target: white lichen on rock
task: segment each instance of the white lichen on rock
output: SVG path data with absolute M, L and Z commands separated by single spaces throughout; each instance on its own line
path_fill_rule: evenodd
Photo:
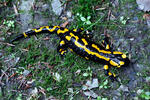
M 146 11 L 150 11 L 150 0 L 136 0 L 137 3 L 140 10 Z

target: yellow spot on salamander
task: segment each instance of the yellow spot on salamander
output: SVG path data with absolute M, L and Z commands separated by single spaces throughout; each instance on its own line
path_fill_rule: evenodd
M 83 41 L 84 45 L 88 45 L 87 41 L 83 38 L 81 40 Z
M 123 53 L 118 51 L 114 51 L 113 54 L 123 54 Z
M 107 74 L 110 76 L 112 76 L 112 73 L 110 72 Z
M 63 30 L 59 29 L 57 32 L 57 34 L 63 33 L 63 34 L 67 32 L 68 31 L 70 31 L 66 28 Z
M 77 32 L 77 29 L 73 29 L 74 32 Z
M 65 36 L 65 37 L 69 42 L 71 39 L 71 37 L 69 36 Z
M 59 49 L 59 52 L 63 51 L 61 50 L 63 49 Z
M 43 31 L 41 30 L 45 27 L 43 26 L 44 27 L 40 27 L 40 29 L 31 29 L 33 30 L 37 33 Z
M 52 30 L 51 28 L 50 30 L 49 26 L 46 26 L 46 29 L 51 32 L 54 32 L 56 28 L 60 28 L 60 26 L 53 26 Z
M 106 49 L 110 49 L 109 45 L 107 43 Z
M 112 54 L 111 53 L 110 51 L 100 50 L 100 49 L 97 45 L 93 44 L 92 43 L 92 47 L 96 49 L 100 52 L 108 54 Z
M 75 38 L 76 40 L 77 42 L 79 38 L 79 37 L 74 35 L 73 33 L 70 33 L 70 36 Z
M 84 58 L 88 60 L 90 58 L 86 57 Z
M 106 57 L 100 55 L 99 53 L 91 51 L 84 45 L 82 45 L 77 41 L 75 41 L 75 45 L 78 47 L 83 48 L 87 53 L 91 55 L 95 55 L 97 57 L 101 59 L 103 59 L 107 61 L 109 61 L 110 58 L 106 58 Z
M 104 40 L 101 42 L 104 43 Z
M 126 58 L 126 55 L 124 54 L 120 55 L 123 57 L 121 58 Z
M 119 66 L 121 65 L 117 66 L 119 68 L 122 66 Z
M 69 48 L 72 53 L 74 51 L 70 48 Z
M 66 51 L 61 51 L 62 56 Z
M 124 62 L 122 61 L 120 61 L 120 65 L 124 65 Z
M 104 69 L 107 70 L 108 70 L 108 65 L 104 65 Z
M 23 34 L 25 38 L 29 36 L 24 32 Z
M 66 44 L 65 43 L 65 41 L 63 40 L 59 43 L 62 45 Z
M 123 53 L 118 51 L 114 51 L 113 54 L 123 54 L 121 56 L 123 57 L 121 58 L 126 58 L 126 54 Z
M 110 64 L 114 66 L 118 66 L 119 65 L 115 62 L 111 60 L 110 63 Z
M 116 77 L 116 74 L 113 73 L 113 76 Z

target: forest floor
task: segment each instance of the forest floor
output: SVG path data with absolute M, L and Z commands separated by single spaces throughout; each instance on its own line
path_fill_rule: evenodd
M 134 0 L 112 0 L 113 2 L 105 0 L 35 0 L 2 0 L 0 3 L 0 100 L 141 100 L 150 99 L 150 28 L 150 12 L 146 13 L 138 9 L 138 6 Z M 101 43 L 105 33 L 110 36 L 113 45 L 113 49 L 124 52 L 129 58 L 131 60 L 129 67 L 117 69 L 112 67 L 113 72 L 117 73 L 119 82 L 113 82 L 103 73 L 103 65 L 101 64 L 86 60 L 69 51 L 63 59 L 57 52 L 57 47 L 60 40 L 56 35 L 51 35 L 47 33 L 43 34 L 35 35 L 29 38 L 19 40 L 12 44 L 8 42 L 19 34 L 20 34 L 33 28 L 50 25 L 59 25 L 71 29 L 84 28 L 84 30 L 90 30 L 93 36 L 92 40 L 98 43 Z

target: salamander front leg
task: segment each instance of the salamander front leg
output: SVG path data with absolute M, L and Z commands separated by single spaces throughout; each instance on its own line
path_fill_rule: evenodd
M 61 56 L 65 56 L 66 52 L 67 54 L 67 49 L 68 49 L 66 44 L 64 40 L 61 40 L 59 45 L 57 49 L 57 50 Z
M 112 50 L 110 40 L 109 42 L 109 37 L 105 37 L 103 41 L 102 40 L 102 44 L 106 50 Z
M 83 32 L 82 36 L 85 38 L 91 39 L 93 36 L 91 32 L 89 31 L 84 31 L 84 29 L 82 28 L 78 28 L 80 29 L 73 29 L 73 32 L 81 34 Z
M 105 75 L 109 76 L 112 81 L 118 81 L 115 74 L 110 72 L 109 70 L 109 66 L 108 65 L 104 65 L 104 71 Z

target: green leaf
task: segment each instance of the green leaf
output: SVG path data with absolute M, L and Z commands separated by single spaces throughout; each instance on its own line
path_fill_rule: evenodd
M 92 16 L 88 16 L 87 19 L 89 20 L 91 17 Z
M 87 73 L 83 73 L 83 76 L 87 77 L 89 74 Z
M 83 20 L 83 22 L 86 21 L 86 18 L 82 17 L 80 18 L 82 22 Z
M 86 21 L 87 26 L 88 25 L 92 23 L 90 21 Z

